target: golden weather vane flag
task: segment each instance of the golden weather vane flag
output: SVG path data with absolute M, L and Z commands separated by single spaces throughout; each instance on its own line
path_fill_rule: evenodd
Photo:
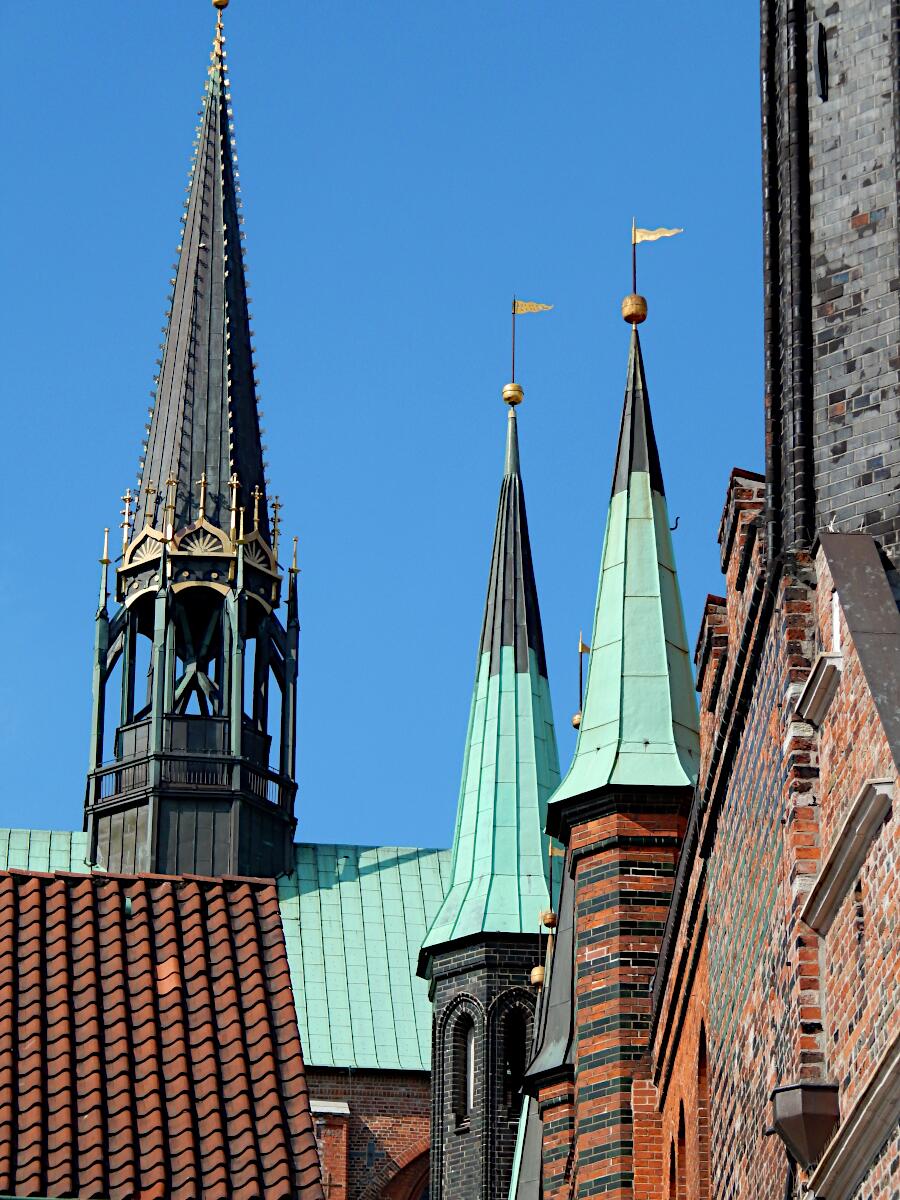
M 518 300 L 514 295 L 512 302 L 512 382 L 515 382 L 516 327 L 516 317 L 523 314 L 550 311 L 553 305 L 536 302 Z
M 630 324 L 638 324 L 646 318 L 646 303 L 642 298 L 637 296 L 636 267 L 637 261 L 636 248 L 638 244 L 675 236 L 684 231 L 680 228 L 659 227 L 655 229 L 638 228 L 633 217 L 631 234 L 632 262 L 632 295 L 623 302 L 623 315 Z
M 641 228 L 637 228 L 633 221 L 632 232 L 632 242 L 634 245 L 645 242 L 651 242 L 663 238 L 672 237 L 685 231 L 680 228 L 672 228 L 660 227 L 652 230 Z

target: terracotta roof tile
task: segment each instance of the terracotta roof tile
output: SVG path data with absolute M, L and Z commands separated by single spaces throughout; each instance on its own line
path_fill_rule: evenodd
M 319 1166 L 276 888 L 268 882 L 233 878 L 84 875 L 0 871 L 0 1194 L 188 1200 L 322 1200 Z

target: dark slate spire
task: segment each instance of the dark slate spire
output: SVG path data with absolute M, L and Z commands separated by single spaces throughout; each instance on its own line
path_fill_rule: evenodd
M 661 496 L 665 494 L 656 440 L 654 434 L 639 336 L 636 326 L 632 330 L 624 403 L 612 489 L 612 495 L 627 489 L 632 472 L 644 472 L 649 475 L 650 487 Z
M 488 591 L 478 658 L 490 650 L 492 675 L 499 672 L 501 646 L 512 646 L 515 652 L 515 672 L 528 672 L 528 650 L 534 652 L 540 674 L 546 678 L 547 671 L 521 477 L 519 471 L 519 452 L 515 407 L 509 407 L 506 455 L 490 571 Z
M 148 510 L 148 486 L 158 510 L 169 476 L 178 481 L 173 524 L 184 527 L 199 517 L 199 478 L 207 474 L 205 517 L 222 530 L 229 527 L 229 479 L 236 474 L 240 486 L 236 503 L 252 512 L 257 487 L 260 536 L 269 541 L 263 459 L 254 378 L 251 336 L 241 238 L 238 189 L 221 10 L 218 17 L 189 187 L 155 403 L 141 470 L 141 486 L 135 517 L 135 533 L 154 521 L 155 513 Z

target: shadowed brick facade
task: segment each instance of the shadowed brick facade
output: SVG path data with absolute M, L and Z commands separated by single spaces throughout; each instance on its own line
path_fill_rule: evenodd
M 900 590 L 894 565 L 900 541 L 900 290 L 897 171 L 900 136 L 900 4 L 886 0 L 764 0 L 761 6 L 766 390 L 766 474 L 736 469 L 730 477 L 719 532 L 724 594 L 709 595 L 694 657 L 700 703 L 700 754 L 695 787 L 666 807 L 635 796 L 585 799 L 552 826 L 567 843 L 574 939 L 563 954 L 564 888 L 558 945 L 548 953 L 548 991 L 540 1002 L 534 1058 L 525 1079 L 543 1127 L 523 1126 L 522 1165 L 512 1199 L 612 1195 L 635 1200 L 779 1199 L 894 1200 L 900 1195 L 900 849 L 895 813 L 900 741 Z M 791 1126 L 789 1104 L 807 1113 Z M 530 1165 L 538 1142 L 542 1169 Z
M 761 0 L 767 439 L 771 550 L 807 545 L 817 529 L 834 521 L 841 531 L 865 529 L 891 550 L 900 546 L 900 445 L 895 433 L 900 414 L 900 308 L 897 171 L 900 146 L 900 5 L 894 0 Z

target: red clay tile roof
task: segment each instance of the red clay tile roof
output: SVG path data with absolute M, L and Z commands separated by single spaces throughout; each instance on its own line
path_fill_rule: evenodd
M 52 874 L 0 871 L 0 1195 L 158 1200 L 322 1200 L 319 1166 L 276 890 L 268 881 L 183 877 Z

